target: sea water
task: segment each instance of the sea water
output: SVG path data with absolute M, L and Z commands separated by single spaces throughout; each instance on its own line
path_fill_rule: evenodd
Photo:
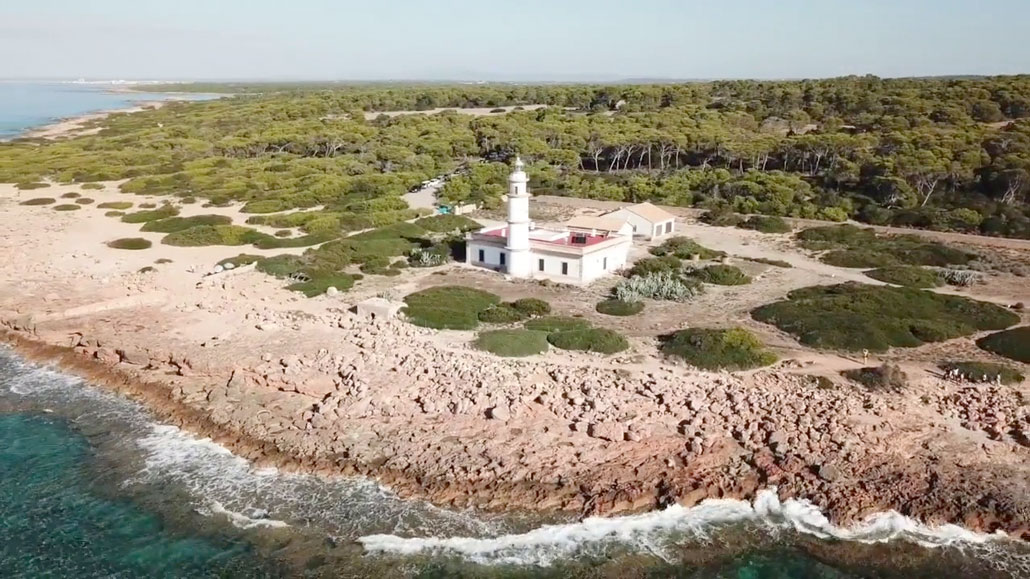
M 131 92 L 113 92 L 110 86 L 51 82 L 34 82 L 0 81 L 0 140 L 13 138 L 30 129 L 66 118 L 99 111 L 128 108 L 141 101 L 164 100 L 171 98 L 196 100 L 216 98 L 212 95 L 194 94 L 173 95 L 161 93 Z
M 1001 536 L 977 534 L 954 526 L 932 529 L 890 512 L 848 529 L 834 528 L 816 508 L 803 501 L 780 501 L 769 491 L 753 502 L 722 500 L 627 517 L 578 520 L 443 509 L 418 500 L 404 500 L 371 481 L 358 478 L 327 478 L 259 469 L 216 444 L 154 421 L 142 407 L 49 367 L 27 363 L 0 346 L 0 577 L 733 577 L 737 578 L 964 577 L 1030 577 L 1030 548 Z

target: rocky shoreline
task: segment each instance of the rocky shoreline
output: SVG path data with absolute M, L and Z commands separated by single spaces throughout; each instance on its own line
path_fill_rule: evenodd
M 127 348 L 72 331 L 64 345 L 54 344 L 52 329 L 39 333 L 28 319 L 6 320 L 2 339 L 30 360 L 46 362 L 143 403 L 160 420 L 212 439 L 258 465 L 329 475 L 371 476 L 401 494 L 451 506 L 596 514 L 620 514 L 657 508 L 675 502 L 690 506 L 706 498 L 753 498 L 757 491 L 776 485 L 781 497 L 808 498 L 822 508 L 835 524 L 846 525 L 888 508 L 929 523 L 957 523 L 978 531 L 1001 531 L 1030 540 L 1027 447 L 998 441 L 998 447 L 951 439 L 943 422 L 914 433 L 894 401 L 842 391 L 818 389 L 802 376 L 773 371 L 742 377 L 668 369 L 650 373 L 531 362 L 463 362 L 463 356 L 422 343 L 431 333 L 395 321 L 367 323 L 343 312 L 332 317 L 333 330 L 347 335 L 348 350 L 273 358 L 266 354 L 256 366 L 217 367 L 153 349 Z M 996 406 L 1019 420 L 1020 406 L 991 390 Z M 982 397 L 978 392 L 941 394 L 939 404 L 953 406 L 965 396 Z M 993 423 L 975 423 L 986 433 L 1001 427 Z

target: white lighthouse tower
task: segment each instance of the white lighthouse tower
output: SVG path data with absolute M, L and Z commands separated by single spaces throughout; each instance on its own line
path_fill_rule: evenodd
M 511 277 L 526 278 L 532 277 L 531 251 L 529 233 L 530 228 L 528 180 L 521 158 L 517 157 L 515 163 L 514 170 L 509 177 L 508 208 L 508 230 L 506 248 L 509 257 L 508 261 L 507 272 Z

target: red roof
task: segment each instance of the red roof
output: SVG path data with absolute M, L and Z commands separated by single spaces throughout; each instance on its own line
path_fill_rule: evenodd
M 592 235 L 576 233 L 570 233 L 557 240 L 530 239 L 531 243 L 539 243 L 562 246 L 585 247 L 597 244 L 605 241 L 608 237 L 600 235 Z M 507 237 L 508 227 L 483 232 L 482 234 L 486 236 L 498 237 L 506 239 Z M 576 242 L 572 241 L 576 238 Z

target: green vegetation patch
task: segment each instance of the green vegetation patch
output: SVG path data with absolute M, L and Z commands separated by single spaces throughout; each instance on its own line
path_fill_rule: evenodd
M 24 190 L 22 191 L 40 189 L 50 187 L 50 183 L 36 182 L 25 182 L 21 183 L 18 183 L 14 186 L 19 190 Z
M 613 298 L 602 301 L 595 306 L 595 310 L 604 315 L 625 317 L 639 314 L 645 307 L 643 301 L 625 301 Z
M 438 233 L 447 233 L 456 231 L 465 232 L 476 230 L 482 227 L 478 222 L 470 218 L 460 215 L 445 214 L 426 217 L 416 220 L 415 224 L 427 231 Z
M 358 279 L 355 275 L 337 272 L 311 271 L 306 273 L 309 279 L 307 281 L 299 282 L 287 286 L 288 290 L 301 292 L 307 297 L 313 297 L 324 294 L 329 287 L 333 287 L 342 292 L 349 290 Z
M 640 276 L 634 276 L 618 283 L 612 290 L 612 298 L 631 303 L 645 299 L 682 302 L 690 300 L 703 292 L 703 285 L 701 281 L 693 278 L 684 276 L 681 272 L 667 271 L 659 271 Z
M 153 244 L 150 240 L 142 238 L 121 238 L 108 242 L 107 245 L 112 248 L 130 250 L 141 250 L 150 248 Z
M 943 285 L 939 274 L 935 271 L 916 266 L 890 266 L 864 272 L 868 277 L 891 284 L 914 288 L 931 288 Z
M 771 324 L 795 336 L 800 342 L 814 347 L 852 351 L 868 350 L 882 352 L 891 347 L 914 347 L 929 342 L 936 342 L 968 335 L 977 331 L 1003 329 L 1018 323 L 1020 317 L 999 306 L 958 296 L 943 295 L 911 288 L 846 283 L 841 285 L 808 287 L 789 292 L 787 300 L 759 307 L 752 311 L 752 318 Z
M 742 229 L 747 229 L 769 234 L 780 234 L 792 232 L 792 228 L 783 218 L 776 216 L 771 216 L 755 215 L 735 225 Z
M 262 256 L 243 253 L 233 257 L 222 259 L 216 264 L 224 266 L 229 263 L 230 263 L 237 267 L 256 263 L 264 259 Z
M 473 344 L 478 349 L 503 357 L 523 357 L 541 354 L 548 350 L 548 338 L 545 332 L 522 329 L 500 329 L 480 332 Z
M 404 298 L 406 304 L 405 313 L 409 321 L 416 325 L 437 329 L 471 330 L 478 326 L 480 312 L 500 303 L 500 297 L 489 292 L 461 286 L 439 286 L 410 294 Z
M 976 382 L 993 383 L 997 382 L 1000 377 L 1001 384 L 1015 384 L 1024 381 L 1024 375 L 1012 367 L 1002 364 L 988 362 L 970 361 L 951 361 L 938 365 L 945 373 L 958 372 L 964 379 Z
M 793 267 L 791 263 L 781 260 L 772 259 L 764 258 L 744 258 L 750 261 L 763 264 L 781 268 L 786 268 L 788 269 Z
M 107 211 L 104 215 L 108 217 L 121 217 L 125 215 L 124 211 L 113 210 L 111 211 Z
M 543 316 L 551 313 L 552 309 L 550 304 L 544 300 L 536 298 L 524 298 L 513 301 L 510 305 L 516 310 L 523 313 L 528 316 L 532 317 Z
M 133 202 L 121 201 L 116 201 L 114 202 L 108 202 L 100 203 L 97 207 L 101 209 L 105 209 L 124 210 L 129 209 L 133 206 Z
M 80 205 L 90 205 L 90 204 L 94 203 L 94 199 L 91 198 L 81 197 L 75 200 L 75 202 Z
M 899 235 L 895 236 L 879 235 L 872 229 L 845 224 L 807 229 L 798 233 L 797 237 L 803 247 L 813 250 L 831 250 L 820 257 L 823 262 L 840 267 L 855 268 L 879 268 L 898 265 L 919 265 L 941 267 L 952 265 L 964 265 L 975 259 L 976 255 L 940 243 L 928 241 L 913 235 Z
M 724 252 L 712 250 L 701 245 L 687 237 L 680 236 L 668 239 L 660 245 L 649 250 L 653 255 L 660 256 L 666 256 L 671 255 L 681 259 L 689 259 L 695 255 L 704 260 L 715 259 L 724 256 Z
M 71 199 L 76 199 L 82 196 L 79 193 L 75 192 L 69 192 L 62 195 L 61 196 L 62 198 Z
M 889 392 L 899 392 L 905 389 L 908 383 L 908 377 L 897 365 L 885 364 L 878 367 L 868 367 L 857 369 L 841 371 L 842 376 L 860 384 L 870 390 Z
M 661 351 L 666 355 L 680 358 L 696 367 L 709 370 L 728 370 L 732 371 L 745 370 L 769 365 L 778 360 L 774 354 L 766 350 L 761 341 L 750 332 L 743 328 L 720 329 L 691 328 L 676 332 L 662 339 Z
M 194 227 L 206 225 L 208 226 L 227 225 L 232 224 L 232 220 L 229 216 L 215 215 L 199 215 L 190 217 L 172 217 L 164 219 L 154 220 L 146 222 L 141 229 L 142 231 L 149 232 L 171 233 L 185 230 Z
M 127 214 L 122 217 L 122 221 L 126 223 L 142 223 L 164 219 L 177 216 L 181 210 L 177 207 L 172 205 L 165 205 L 159 208 L 148 210 L 139 211 Z M 146 204 L 139 206 L 143 208 Z
M 710 210 L 706 212 L 700 217 L 700 221 L 710 225 L 724 227 L 731 227 L 738 226 L 746 220 L 744 216 L 727 209 L 723 208 Z
M 492 324 L 510 324 L 520 322 L 525 320 L 530 316 L 506 303 L 502 303 L 490 307 L 478 313 L 479 321 Z
M 751 278 L 738 268 L 732 265 L 716 264 L 693 270 L 687 274 L 705 283 L 730 286 L 737 285 L 745 285 L 751 283 Z
M 62 204 L 58 205 L 55 205 L 52 209 L 56 211 L 73 211 L 80 210 L 81 206 L 77 204 Z
M 174 246 L 189 247 L 210 246 L 214 245 L 235 246 L 253 243 L 263 235 L 250 228 L 234 225 L 203 225 L 193 227 L 168 234 L 162 239 L 161 243 Z
M 584 319 L 580 318 L 564 316 L 547 316 L 528 320 L 523 326 L 528 330 L 541 331 L 548 333 L 567 331 L 583 330 L 590 327 L 590 322 Z
M 613 330 L 597 328 L 586 328 L 577 330 L 556 331 L 547 335 L 547 341 L 552 345 L 560 349 L 568 350 L 594 352 L 608 355 L 617 353 L 628 349 L 629 344 L 626 338 Z
M 84 190 L 101 190 L 106 189 L 104 185 L 100 183 L 85 183 L 80 186 Z
M 1030 326 L 1023 326 L 992 334 L 978 340 L 977 344 L 980 348 L 1010 359 L 1025 363 L 1030 364 Z
M 659 257 L 643 258 L 634 263 L 633 267 L 627 272 L 628 277 L 641 276 L 646 276 L 653 273 L 664 272 L 679 272 L 682 266 L 682 260 L 674 255 L 666 255 Z
M 51 205 L 57 201 L 53 198 L 34 198 L 21 202 L 20 205 L 27 206 L 38 206 Z

